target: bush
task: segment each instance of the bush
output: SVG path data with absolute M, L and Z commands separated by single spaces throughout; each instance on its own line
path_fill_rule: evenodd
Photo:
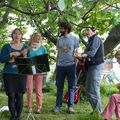
M 102 95 L 103 95 L 107 96 L 117 92 L 118 91 L 115 84 L 111 82 L 110 84 L 107 83 L 103 80 L 101 83 L 101 88 L 100 86 L 101 94 Z

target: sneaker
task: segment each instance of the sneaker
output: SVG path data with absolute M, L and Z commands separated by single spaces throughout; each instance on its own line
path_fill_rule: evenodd
M 36 113 L 39 113 L 37 114 L 41 113 L 41 109 L 37 109 Z
M 74 113 L 74 111 L 73 107 L 69 107 L 68 110 L 68 111 L 70 114 Z
M 58 107 L 56 106 L 52 111 L 52 112 L 57 113 L 61 112 L 60 111 L 60 107 Z

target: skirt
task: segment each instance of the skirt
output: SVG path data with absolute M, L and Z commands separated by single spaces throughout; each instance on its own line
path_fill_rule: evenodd
M 4 85 L 5 91 L 8 96 L 8 94 L 17 93 L 25 93 L 26 89 L 26 87 L 27 75 L 12 74 L 10 74 L 4 73 L 3 75 Z

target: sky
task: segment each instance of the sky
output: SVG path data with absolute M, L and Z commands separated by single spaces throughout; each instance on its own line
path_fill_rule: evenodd
M 34 32 L 34 28 L 30 27 L 31 26 L 27 26 L 28 30 L 27 28 L 27 32 L 28 33 L 24 34 L 23 38 L 29 39 L 31 34 Z
M 26 32 L 23 36 L 23 38 L 28 39 L 29 39 L 31 34 L 34 32 L 34 28 L 30 26 L 27 26 L 27 34 Z M 10 26 L 9 26 L 8 30 L 11 30 L 8 32 L 12 33 L 12 31 L 16 28 L 18 28 L 16 26 L 12 25 Z

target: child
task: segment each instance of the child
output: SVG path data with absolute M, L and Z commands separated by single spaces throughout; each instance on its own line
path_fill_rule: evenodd
M 27 98 L 28 112 L 32 112 L 32 99 L 33 85 L 33 81 L 35 81 L 35 85 L 36 97 L 36 105 L 37 113 L 40 113 L 42 108 L 42 85 L 43 75 L 41 74 L 38 75 L 38 74 L 34 75 L 28 75 L 27 78 Z M 47 53 L 46 49 L 42 44 L 42 38 L 40 33 L 34 32 L 36 33 L 34 33 L 31 35 L 29 44 L 28 57 L 32 57 L 40 55 L 45 54 Z
M 116 120 L 120 120 L 120 83 L 118 83 L 116 87 L 119 89 L 119 93 L 117 94 L 113 94 L 110 99 L 109 102 L 102 113 L 102 115 L 104 118 L 104 120 L 110 120 L 111 117 L 113 112 L 115 112 L 116 118 Z M 116 53 L 115 58 L 116 56 L 117 61 L 119 64 L 120 66 L 120 51 L 119 49 Z

